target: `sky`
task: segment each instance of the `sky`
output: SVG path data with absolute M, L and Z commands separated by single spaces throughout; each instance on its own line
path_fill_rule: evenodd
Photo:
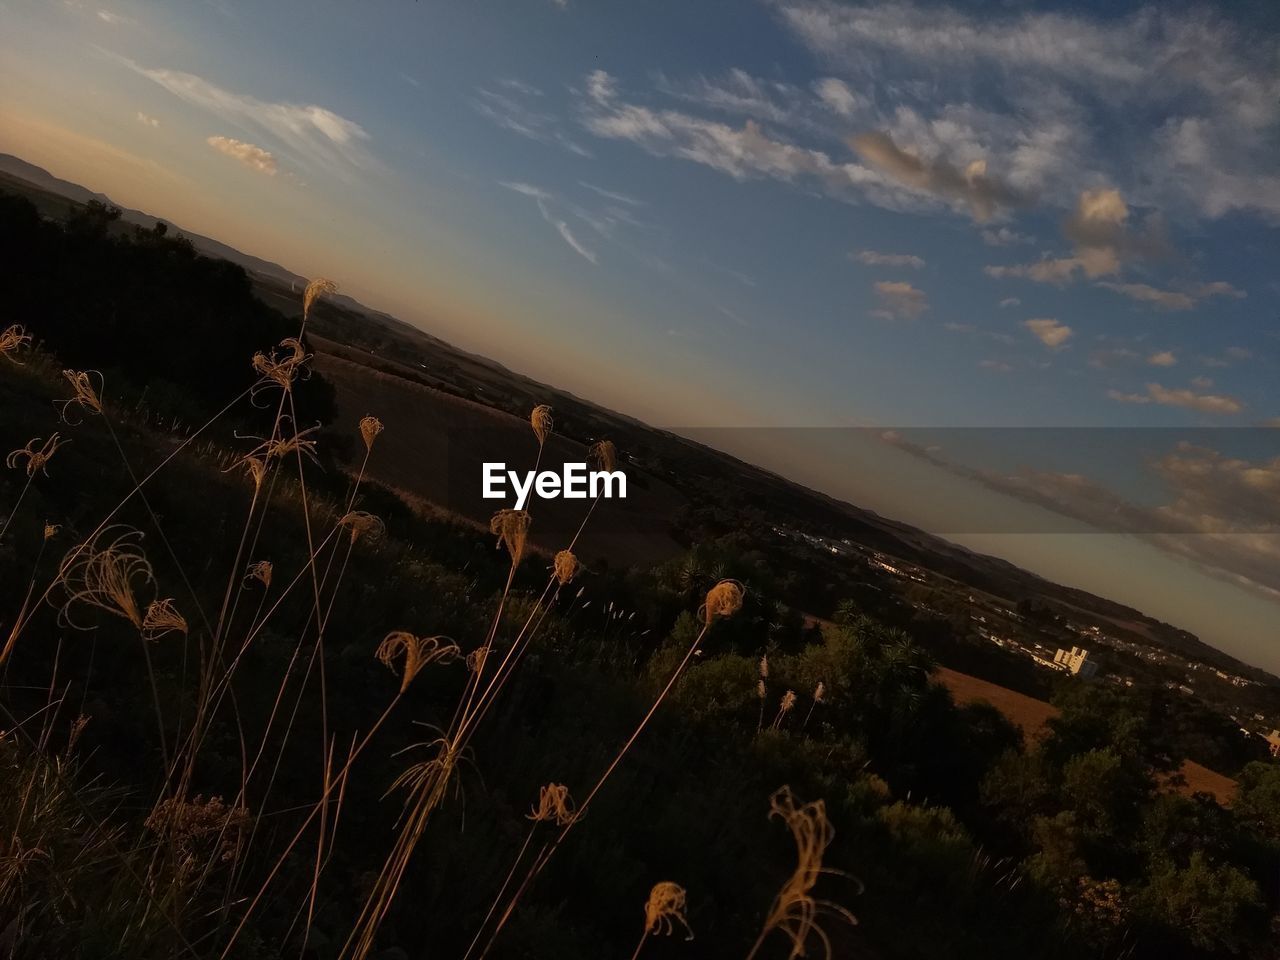
M 645 420 L 699 436 L 812 486 L 1168 620 L 1250 662 L 1280 671 L 1280 324 L 1280 9 L 1273 4 L 836 3 L 825 0 L 647 3 L 534 0 L 486 4 L 301 2 L 0 0 L 0 148 L 92 189 L 300 272 L 336 278 L 348 294 L 539 379 Z

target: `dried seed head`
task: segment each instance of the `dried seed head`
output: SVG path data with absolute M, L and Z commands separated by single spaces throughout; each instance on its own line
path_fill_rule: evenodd
M 526 818 L 538 822 L 553 822 L 559 826 L 565 826 L 575 820 L 574 805 L 567 786 L 553 783 L 540 787 L 539 804 Z
M 371 451 L 372 446 L 376 438 L 384 429 L 384 425 L 381 420 L 374 416 L 369 415 L 362 418 L 359 423 L 359 430 L 365 445 L 367 452 Z
M 263 467 L 262 473 L 265 477 L 265 466 L 273 459 L 282 459 L 289 454 L 298 452 L 317 462 L 315 441 L 307 438 L 320 428 L 316 426 L 302 431 L 297 431 L 289 438 L 274 438 L 263 441 L 241 460 L 245 467 L 255 478 L 255 482 L 260 484 L 261 480 L 255 473 L 255 467 L 247 461 L 256 459 L 262 461 Z
M 61 528 L 61 525 L 51 524 L 46 522 L 44 526 L 43 536 L 46 541 L 57 535 Z
M 759 677 L 764 680 L 769 678 L 769 664 L 767 655 L 763 655 L 759 662 Z
M 505 545 L 511 557 L 513 565 L 517 565 L 522 559 L 531 518 L 527 511 L 510 509 L 502 509 L 492 516 L 490 526 L 491 533 L 497 536 L 499 549 Z
M 16 469 L 23 459 L 26 458 L 26 472 L 28 477 L 32 477 L 38 472 L 44 472 L 46 465 L 60 446 L 69 441 L 63 441 L 58 433 L 55 433 L 41 444 L 41 438 L 37 437 L 32 439 L 25 447 L 11 452 L 6 459 L 7 466 L 12 469 Z
M 273 572 L 273 565 L 271 561 L 261 560 L 252 563 L 246 568 L 245 579 L 255 579 L 261 582 L 264 586 L 269 588 L 271 583 Z
M 369 513 L 362 511 L 353 511 L 346 514 L 338 522 L 338 526 L 350 529 L 350 541 L 353 545 L 361 537 L 374 541 L 381 539 L 385 532 L 385 526 L 379 518 Z
M 338 288 L 336 282 L 323 278 L 317 278 L 310 281 L 304 291 L 303 305 L 304 309 L 303 318 L 305 323 L 315 302 L 323 295 L 330 295 L 337 292 Z
M 544 444 L 554 429 L 554 420 L 552 416 L 552 409 L 549 405 L 541 404 L 534 407 L 530 416 L 530 423 L 541 447 Z
M 148 606 L 142 622 L 141 631 L 144 639 L 153 640 L 171 632 L 179 632 L 185 635 L 189 632 L 186 619 L 174 607 L 172 597 L 151 602 Z
M 580 563 L 572 552 L 568 550 L 562 550 L 555 555 L 553 564 L 554 574 L 558 583 L 563 586 L 571 582 L 581 569 Z
M 814 702 L 819 704 L 824 702 L 826 690 L 824 682 L 819 681 L 816 686 L 813 695 Z
M 399 693 L 403 694 L 419 671 L 426 666 L 435 662 L 446 663 L 460 655 L 460 650 L 456 643 L 443 636 L 419 637 L 407 632 L 395 631 L 387 635 L 376 650 L 377 659 L 394 672 L 397 672 L 395 661 L 403 656 L 402 682 Z
M 102 413 L 101 395 L 103 384 L 102 375 L 96 371 L 63 370 L 63 376 L 71 384 L 74 395 L 67 400 L 59 401 L 61 418 L 66 422 L 71 422 L 68 418 L 68 410 L 73 405 L 93 413 Z
M 274 382 L 287 391 L 300 372 L 310 358 L 300 340 L 296 338 L 287 338 L 282 340 L 278 348 L 269 355 L 259 351 L 254 354 L 252 360 L 253 369 L 262 376 Z
M 465 661 L 466 668 L 472 673 L 478 674 L 482 672 L 488 656 L 488 647 L 479 647 L 467 654 Z
M 739 582 L 725 579 L 721 581 L 709 590 L 700 612 L 701 617 L 708 626 L 716 617 L 729 617 L 741 608 L 745 594 L 745 589 Z
M 76 623 L 71 616 L 74 608 L 81 604 L 103 610 L 128 620 L 141 631 L 144 625 L 144 617 L 135 593 L 138 587 L 153 582 L 152 570 L 140 546 L 142 535 L 139 531 L 121 526 L 112 526 L 103 530 L 94 541 L 82 544 L 69 551 L 60 565 L 58 577 L 68 595 L 60 610 L 59 622 L 77 629 L 89 629 Z
M 26 333 L 23 326 L 14 324 L 0 332 L 0 354 L 14 363 L 21 362 L 16 359 L 17 353 L 31 343 L 32 337 Z
M 73 723 L 69 732 L 67 748 L 66 753 L 70 754 L 74 753 L 76 746 L 84 731 L 91 719 L 89 715 L 80 714 Z
M 763 679 L 757 680 L 757 697 L 762 701 L 766 699 L 767 694 L 766 685 Z
M 685 916 L 686 906 L 686 890 L 674 882 L 664 881 L 654 885 L 645 906 L 645 935 L 670 935 L 674 933 L 677 922 L 687 931 L 686 941 L 695 938 Z
M 780 704 L 780 716 L 790 712 L 795 706 L 797 700 L 797 696 L 794 690 L 788 689 L 784 694 Z
M 603 471 L 612 472 L 616 469 L 617 459 L 616 447 L 611 440 L 599 440 L 589 450 L 589 458 Z
M 834 830 L 827 818 L 822 800 L 799 805 L 788 787 L 783 786 L 770 797 L 770 818 L 780 817 L 791 831 L 797 847 L 797 868 L 781 888 L 770 910 L 761 938 L 775 930 L 789 938 L 792 945 L 791 957 L 807 956 L 810 937 L 817 937 L 828 960 L 833 954 L 828 936 L 817 923 L 818 912 L 833 914 L 853 925 L 858 921 L 847 909 L 826 901 L 816 900 L 811 894 L 822 874 L 834 872 L 823 868 L 822 861 L 824 853 L 834 837 Z

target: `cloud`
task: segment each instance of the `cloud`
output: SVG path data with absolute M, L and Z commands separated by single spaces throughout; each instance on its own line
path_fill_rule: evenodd
M 849 253 L 850 258 L 866 265 L 872 266 L 921 268 L 925 266 L 925 261 L 917 255 L 886 253 L 866 249 L 853 253 Z
M 1185 291 L 1160 289 L 1144 283 L 1120 283 L 1101 281 L 1097 285 L 1121 294 L 1137 301 L 1149 303 L 1160 309 L 1170 311 L 1183 311 L 1193 309 L 1199 301 L 1218 296 L 1240 299 L 1248 295 L 1228 283 L 1220 281 L 1192 286 Z
M 1002 308 L 1016 307 L 1021 305 L 1022 301 L 1016 297 L 1007 297 L 1000 300 L 998 306 Z
M 1034 318 L 1024 321 L 1023 325 L 1048 348 L 1057 349 L 1073 336 L 1074 332 L 1071 327 L 1067 326 L 1052 318 Z
M 1274 141 L 1280 129 L 1280 76 L 1275 71 L 1274 46 L 1264 34 L 1209 8 L 1150 4 L 1121 15 L 1008 5 L 996 10 L 955 3 L 840 3 L 833 0 L 778 0 L 775 9 L 783 24 L 826 66 L 858 86 L 872 102 L 920 103 L 927 111 L 923 122 L 939 125 L 961 114 L 971 122 L 950 125 L 949 136 L 985 143 L 1014 186 L 1039 193 L 1038 186 L 1068 194 L 1103 179 L 1142 189 L 1153 206 L 1174 207 L 1215 218 L 1240 209 L 1280 222 L 1280 174 L 1274 164 Z M 996 108 L 984 113 L 970 103 L 977 91 Z
M 206 141 L 209 146 L 259 172 L 272 176 L 277 173 L 276 159 L 270 152 L 250 143 L 221 136 L 210 136 Z
M 979 366 L 984 369 L 999 373 L 1007 373 L 1012 371 L 1013 367 L 1009 364 L 1005 362 L 991 359 L 984 359 L 979 362 Z
M 1107 395 L 1110 399 L 1120 402 L 1134 404 L 1152 404 L 1184 408 L 1216 415 L 1233 415 L 1241 412 L 1246 405 L 1240 400 L 1232 396 L 1197 393 L 1190 389 L 1168 389 L 1156 383 L 1148 383 L 1146 387 L 1147 393 L 1126 393 L 1111 389 Z
M 1020 245 L 1034 243 L 1035 237 L 1019 233 L 1007 227 L 1002 227 L 995 229 L 985 229 L 981 231 L 981 236 L 985 245 L 997 247 Z
M 502 181 L 499 185 L 530 198 L 534 200 L 543 219 L 555 229 L 561 237 L 574 251 L 594 265 L 599 261 L 596 253 L 585 246 L 575 237 L 566 221 L 554 214 L 551 207 L 556 197 L 541 188 L 526 183 Z
M 580 185 L 607 199 L 633 207 L 644 206 L 645 202 L 622 193 L 608 190 L 585 181 L 579 181 Z
M 247 95 L 234 93 L 194 74 L 174 70 L 145 68 L 127 59 L 121 59 L 129 68 L 151 80 L 182 100 L 244 130 L 270 138 L 273 152 L 277 144 L 293 166 L 304 168 L 316 164 L 348 180 L 356 169 L 373 167 L 377 164 L 365 146 L 371 138 L 361 125 L 331 110 L 317 105 L 266 101 Z
M 899 146 L 887 132 L 875 131 L 852 136 L 849 141 L 851 148 L 867 163 L 909 188 L 958 203 L 968 208 L 976 221 L 987 221 L 1002 209 L 1027 205 L 1029 199 L 998 178 L 988 175 L 986 160 L 974 159 L 961 170 L 942 157 L 927 159 Z
M 1112 489 L 1080 473 L 1022 468 L 1011 474 L 973 468 L 943 457 L 936 445 L 927 446 L 897 432 L 887 432 L 880 439 L 940 468 L 1103 532 L 1130 534 L 1215 576 L 1255 590 L 1275 600 L 1280 592 L 1280 456 L 1253 460 L 1226 455 L 1208 447 L 1183 440 L 1166 453 L 1146 462 L 1151 478 L 1158 484 L 1153 505 L 1134 503 Z M 1069 448 L 1072 441 L 1064 438 L 1063 446 Z
M 128 18 L 121 15 L 105 9 L 98 9 L 96 15 L 99 20 L 112 26 L 117 26 L 129 22 Z
M 1081 275 L 1090 278 L 1119 274 L 1123 264 L 1146 259 L 1153 259 L 1169 253 L 1161 222 L 1154 218 L 1135 228 L 1131 223 L 1129 207 L 1117 189 L 1101 188 L 1081 191 L 1073 211 L 1062 224 L 1063 235 L 1073 243 L 1074 251 L 1071 257 L 1046 257 L 1034 263 L 1005 266 L 996 265 L 984 267 L 984 273 L 995 278 L 1019 277 L 1042 283 L 1065 285 Z
M 160 120 L 141 111 L 138 111 L 136 115 L 137 121 L 145 125 L 155 128 L 160 127 Z
M 813 89 L 820 101 L 833 112 L 846 119 L 852 117 L 864 104 L 863 98 L 856 94 L 845 81 L 832 77 L 825 77 L 814 82 Z
M 915 320 L 928 309 L 928 299 L 925 293 L 907 282 L 889 281 L 882 281 L 874 283 L 874 290 L 881 307 L 873 311 L 873 315 L 883 319 Z
M 1177 365 L 1177 359 L 1175 354 L 1171 351 L 1166 350 L 1157 352 L 1150 355 L 1146 361 L 1149 365 L 1161 367 L 1171 367 Z
M 543 96 L 542 91 L 518 80 L 504 79 L 496 82 L 504 91 L 493 90 L 483 87 L 477 88 L 477 96 L 469 102 L 479 114 L 502 128 L 531 140 L 543 143 L 557 145 L 578 156 L 589 159 L 594 156 L 591 152 L 564 133 L 561 122 L 557 117 L 533 106 L 530 101 Z

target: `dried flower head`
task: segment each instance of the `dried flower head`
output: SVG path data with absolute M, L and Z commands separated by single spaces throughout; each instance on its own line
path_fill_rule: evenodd
M 72 724 L 68 735 L 67 754 L 73 753 L 79 740 L 90 721 L 91 717 L 82 713 L 77 718 Z
M 674 933 L 677 922 L 687 931 L 686 941 L 695 938 L 685 916 L 686 906 L 686 890 L 674 882 L 664 881 L 654 885 L 645 906 L 645 935 L 670 935 Z
M 729 617 L 741 608 L 745 594 L 745 589 L 739 581 L 725 579 L 719 582 L 708 591 L 703 605 L 699 612 L 701 618 L 707 626 L 717 617 Z
M 538 806 L 526 817 L 536 822 L 553 822 L 559 826 L 565 826 L 574 821 L 575 817 L 574 805 L 567 786 L 559 784 L 551 783 L 540 788 Z
M 6 459 L 7 466 L 11 469 L 16 469 L 23 459 L 26 459 L 26 472 L 28 477 L 32 477 L 38 472 L 44 472 L 46 465 L 58 448 L 66 442 L 61 439 L 59 434 L 55 432 L 41 444 L 42 438 L 36 437 L 29 441 L 25 447 L 11 452 Z
M 134 592 L 140 587 L 154 582 L 151 567 L 140 546 L 142 535 L 139 531 L 121 526 L 113 526 L 102 530 L 94 541 L 82 544 L 70 550 L 60 565 L 58 578 L 68 595 L 60 611 L 60 623 L 79 629 L 89 629 L 74 622 L 72 613 L 78 605 L 95 607 L 128 620 L 141 631 L 144 625 L 144 615 Z
M 482 672 L 489 653 L 488 648 L 482 646 L 472 651 L 466 655 L 465 662 L 466 668 L 472 673 L 478 674 Z
M 760 679 L 765 680 L 769 678 L 769 664 L 767 655 L 763 655 L 760 659 L 758 668 Z
M 824 702 L 825 698 L 826 690 L 824 682 L 819 681 L 816 686 L 813 695 L 814 702 L 820 704 Z
M 252 820 L 246 807 L 228 805 L 218 795 L 205 800 L 201 794 L 188 801 L 177 797 L 167 797 L 155 807 L 145 822 L 146 828 L 163 838 L 174 853 L 177 879 L 181 884 L 193 880 L 211 862 L 230 863 L 240 849 L 244 832 Z
M 834 831 L 825 813 L 825 804 L 821 800 L 805 804 L 798 804 L 789 787 L 783 786 L 770 797 L 770 818 L 780 817 L 791 831 L 797 847 L 797 867 L 776 896 L 759 939 L 761 941 L 771 932 L 780 931 L 792 942 L 791 958 L 807 956 L 811 938 L 816 938 L 821 945 L 826 958 L 832 957 L 832 945 L 829 937 L 817 923 L 818 913 L 823 912 L 833 914 L 853 925 L 858 921 L 848 910 L 830 902 L 816 900 L 811 893 L 821 876 L 835 871 L 824 870 L 822 863 L 824 853 L 834 837 Z
M 562 550 L 555 555 L 553 563 L 554 574 L 558 583 L 563 586 L 571 582 L 580 571 L 581 566 L 575 555 L 570 550 Z
M 527 511 L 510 509 L 503 509 L 494 514 L 490 523 L 491 533 L 497 536 L 499 549 L 505 545 L 511 557 L 513 565 L 519 564 L 523 556 L 531 518 Z
M 148 606 L 142 622 L 141 632 L 144 639 L 153 640 L 171 632 L 179 632 L 185 635 L 188 633 L 188 623 L 173 604 L 172 597 L 151 602 Z
M 282 340 L 278 348 L 269 355 L 260 351 L 254 354 L 252 360 L 253 369 L 265 378 L 274 382 L 286 390 L 290 389 L 299 372 L 310 358 L 300 340 L 296 338 L 287 338 Z
M 0 354 L 12 362 L 17 363 L 16 354 L 31 343 L 32 337 L 26 333 L 23 326 L 14 324 L 0 332 Z
M 311 280 L 305 288 L 303 302 L 304 311 L 303 315 L 304 323 L 308 318 L 313 305 L 321 296 L 335 294 L 339 288 L 335 282 L 324 278 L 316 278 Z
M 612 441 L 606 439 L 598 441 L 589 448 L 589 458 L 603 471 L 612 472 L 616 469 L 617 461 L 617 455 L 616 448 Z
M 318 462 L 316 455 L 316 443 L 308 437 L 320 428 L 316 426 L 302 431 L 295 431 L 291 437 L 272 438 L 264 441 L 242 460 L 257 459 L 267 463 L 273 459 L 282 459 L 293 452 L 304 454 L 313 461 Z M 246 462 L 245 467 L 252 473 L 254 468 Z M 282 418 L 282 422 L 287 421 L 288 417 Z
M 102 375 L 96 371 L 77 371 L 68 369 L 63 371 L 63 376 L 72 386 L 73 396 L 67 400 L 59 401 L 61 418 L 68 423 L 72 422 L 68 419 L 68 410 L 73 405 L 90 412 L 100 414 L 103 409 L 101 399 L 103 383 Z
M 761 679 L 757 681 L 757 686 L 756 691 L 758 699 L 762 701 L 766 699 L 767 695 L 765 680 Z
M 394 661 L 403 657 L 402 681 L 399 693 L 403 694 L 419 671 L 433 662 L 446 663 L 460 655 L 460 650 L 456 643 L 443 636 L 419 637 L 405 631 L 395 631 L 387 635 L 377 649 L 376 654 L 378 660 L 394 672 L 398 672 Z
M 534 407 L 530 416 L 530 423 L 541 447 L 544 444 L 554 429 L 554 420 L 552 414 L 552 409 L 549 405 L 541 404 Z
M 350 532 L 350 541 L 353 545 L 361 537 L 375 541 L 381 538 L 385 533 L 385 526 L 381 520 L 374 515 L 364 511 L 351 511 L 338 520 L 338 526 L 348 528 Z
M 61 528 L 61 526 L 56 524 L 51 524 L 46 522 L 44 526 L 43 536 L 46 541 L 57 535 Z
M 249 564 L 246 570 L 245 577 L 246 580 L 255 579 L 261 582 L 264 586 L 269 588 L 271 583 L 273 572 L 273 565 L 271 561 L 265 560 L 261 560 Z
M 797 696 L 794 690 L 789 689 L 785 692 L 780 704 L 780 714 L 784 715 L 790 712 L 794 708 L 797 701 Z
M 360 420 L 359 425 L 359 430 L 365 445 L 367 452 L 371 451 L 374 441 L 384 429 L 384 425 L 380 419 L 371 415 L 367 415 Z
M 251 454 L 247 454 L 231 464 L 224 472 L 234 469 L 238 467 L 244 470 L 246 475 L 252 480 L 256 490 L 260 490 L 267 473 L 267 462 L 262 458 Z

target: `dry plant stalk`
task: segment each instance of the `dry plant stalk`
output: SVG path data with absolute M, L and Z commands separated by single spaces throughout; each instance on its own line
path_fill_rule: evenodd
M 57 578 L 67 592 L 67 598 L 60 610 L 59 621 L 63 624 L 78 629 L 91 629 L 75 623 L 71 611 L 78 604 L 97 608 L 128 620 L 141 631 L 144 625 L 144 616 L 135 593 L 137 587 L 154 582 L 152 569 L 140 546 L 141 532 L 124 526 L 111 526 L 103 530 L 96 539 L 73 548 L 63 559 Z
M 73 397 L 59 402 L 61 419 L 69 424 L 68 410 L 73 405 L 91 413 L 101 414 L 103 410 L 101 396 L 103 381 L 101 373 L 94 371 L 77 371 L 68 369 L 63 371 L 63 376 L 72 385 Z
M 523 510 L 503 509 L 494 514 L 490 523 L 491 533 L 497 536 L 499 548 L 506 547 L 512 559 L 512 567 L 518 566 L 523 556 L 531 518 L 528 512 Z
M 23 326 L 15 324 L 0 332 L 0 354 L 12 362 L 17 363 L 16 354 L 31 343 L 32 339 L 31 335 L 27 334 Z
M 6 465 L 11 469 L 17 469 L 22 460 L 26 459 L 26 473 L 28 477 L 32 477 L 38 472 L 45 472 L 45 467 L 58 448 L 68 441 L 61 440 L 60 434 L 56 432 L 41 444 L 42 438 L 38 437 L 34 438 L 27 443 L 25 447 L 12 451 L 6 459 Z
M 824 800 L 799 804 L 788 786 L 784 786 L 771 795 L 769 818 L 780 817 L 792 833 L 797 849 L 797 867 L 780 890 L 774 901 L 762 930 L 747 958 L 752 960 L 769 934 L 777 930 L 791 941 L 790 959 L 807 956 L 811 938 L 816 938 L 822 947 L 824 957 L 828 960 L 833 956 L 831 938 L 817 923 L 819 913 L 832 914 L 854 926 L 858 920 L 846 909 L 829 901 L 815 899 L 812 892 L 822 874 L 835 872 L 822 867 L 823 854 L 834 837 L 834 830 L 826 816 Z
M 153 640 L 172 632 L 188 633 L 188 623 L 175 606 L 172 597 L 151 602 L 148 606 L 141 625 L 143 639 Z
M 377 649 L 376 653 L 377 659 L 394 672 L 399 672 L 402 677 L 399 693 L 403 694 L 419 671 L 431 663 L 446 663 L 460 656 L 460 649 L 456 643 L 443 636 L 419 637 L 404 631 L 394 631 L 386 636 Z M 404 662 L 402 670 L 397 671 L 396 660 L 402 658 Z
M 553 569 L 555 578 L 560 587 L 569 584 L 581 570 L 581 566 L 575 555 L 570 550 L 561 550 L 554 556 Z
M 616 469 L 617 459 L 616 448 L 612 441 L 606 439 L 598 441 L 589 448 L 589 457 L 601 470 L 612 472 Z
M 252 481 L 256 492 L 260 490 L 267 473 L 267 465 L 265 459 L 249 454 L 244 456 L 227 468 L 226 472 L 237 467 L 242 468 Z
M 551 783 L 540 788 L 539 803 L 526 818 L 536 822 L 553 822 L 559 826 L 565 826 L 575 819 L 574 805 L 567 786 L 559 784 Z
M 545 404 L 541 404 L 534 407 L 530 416 L 530 423 L 540 446 L 544 445 L 554 428 L 554 421 L 551 407 Z
M 369 415 L 362 418 L 359 423 L 359 431 L 366 447 L 366 452 L 369 453 L 377 436 L 385 429 L 381 420 L 374 416 Z
M 304 291 L 303 306 L 303 322 L 306 323 L 313 305 L 321 296 L 335 294 L 339 287 L 334 281 L 323 278 L 315 278 L 310 281 Z

